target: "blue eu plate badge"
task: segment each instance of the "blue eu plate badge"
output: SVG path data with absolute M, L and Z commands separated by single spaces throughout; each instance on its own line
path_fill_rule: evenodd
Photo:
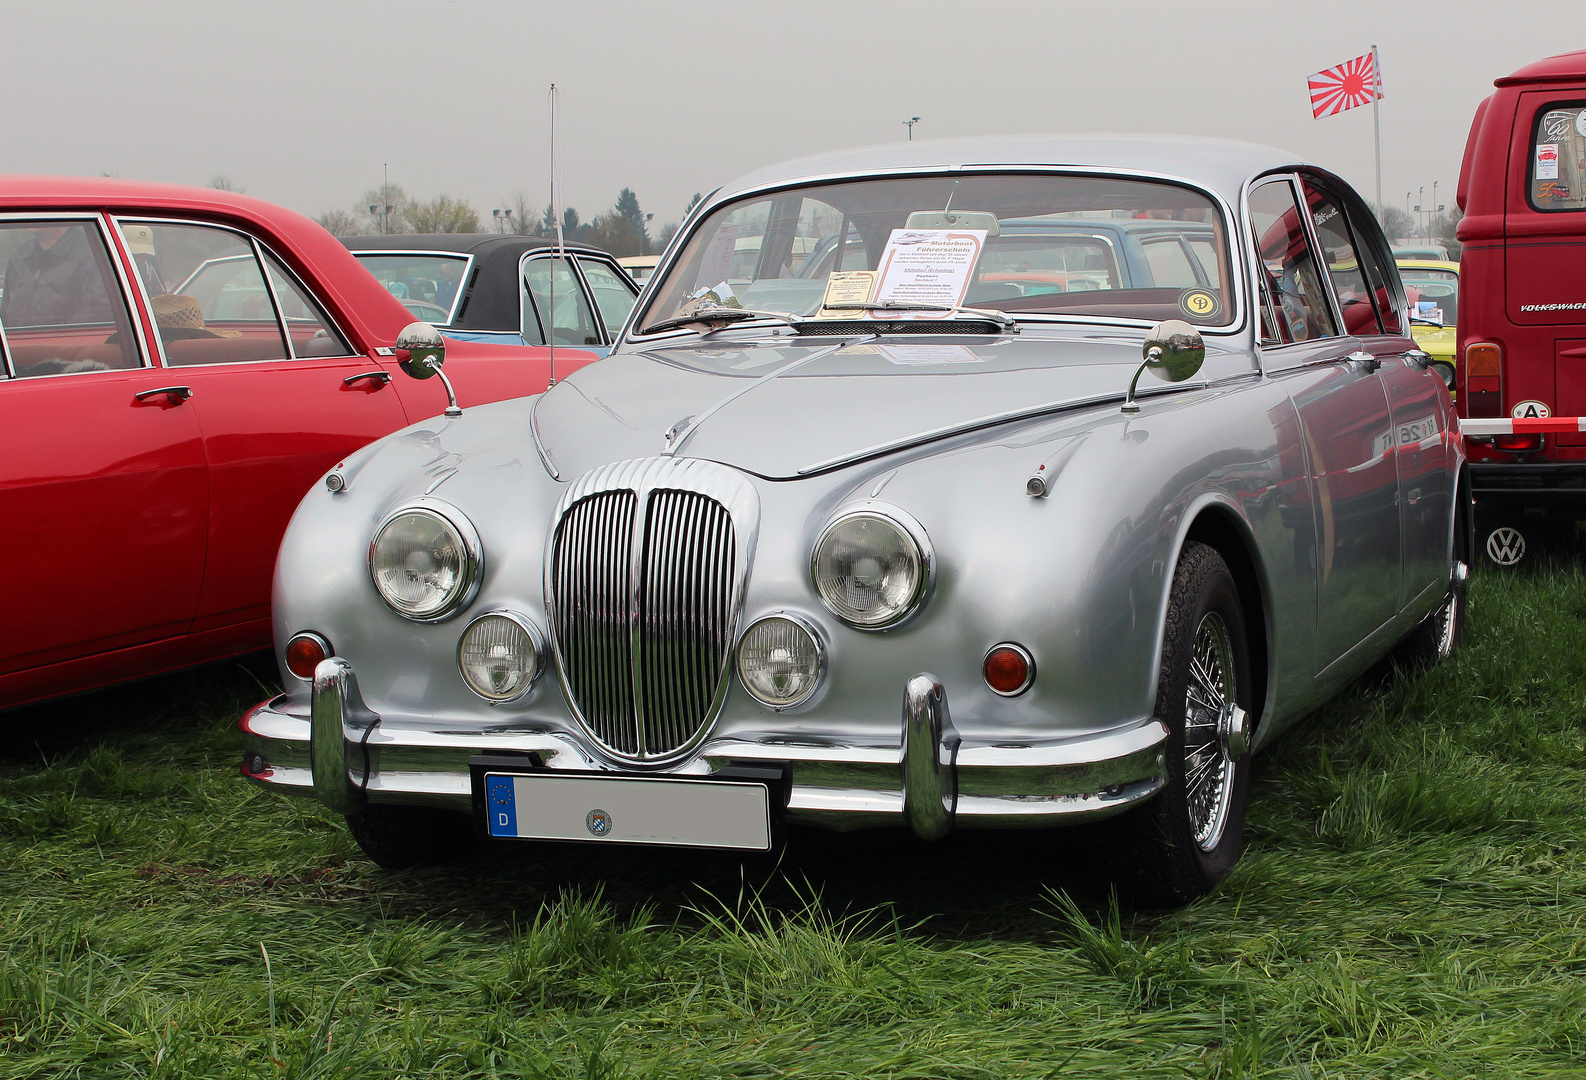
M 487 776 L 485 785 L 490 836 L 514 837 L 518 835 L 517 829 L 514 779 L 509 776 L 494 775 Z

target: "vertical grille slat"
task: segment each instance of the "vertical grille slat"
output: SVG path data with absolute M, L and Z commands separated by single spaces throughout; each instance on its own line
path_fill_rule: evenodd
M 729 508 L 708 494 L 658 485 L 650 490 L 613 486 L 574 500 L 562 513 L 554 539 L 549 576 L 554 631 L 568 694 L 589 730 L 611 752 L 638 760 L 664 757 L 689 744 L 709 722 L 727 670 L 736 593 L 737 535 Z

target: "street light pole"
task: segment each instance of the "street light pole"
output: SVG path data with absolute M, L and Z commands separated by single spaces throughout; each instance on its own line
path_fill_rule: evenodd
M 908 141 L 912 141 L 912 127 L 921 119 L 918 115 L 902 122 L 908 128 Z

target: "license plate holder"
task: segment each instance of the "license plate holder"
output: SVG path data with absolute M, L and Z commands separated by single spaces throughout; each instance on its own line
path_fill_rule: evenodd
M 493 840 L 557 841 L 765 851 L 772 847 L 784 798 L 785 772 L 775 767 L 731 766 L 707 777 L 547 769 L 524 757 L 478 756 L 469 760 L 476 816 L 485 835 Z

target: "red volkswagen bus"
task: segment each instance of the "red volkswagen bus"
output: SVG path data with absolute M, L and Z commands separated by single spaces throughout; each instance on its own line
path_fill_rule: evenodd
M 1576 417 L 1586 415 L 1586 50 L 1541 60 L 1495 81 L 1496 92 L 1478 106 L 1465 149 L 1456 200 L 1465 215 L 1457 232 L 1464 244 L 1459 291 L 1457 364 L 1458 412 L 1466 418 Z M 1507 566 L 1519 562 L 1543 540 L 1572 535 L 1575 521 L 1586 520 L 1586 433 L 1466 436 L 1480 544 L 1490 560 Z

